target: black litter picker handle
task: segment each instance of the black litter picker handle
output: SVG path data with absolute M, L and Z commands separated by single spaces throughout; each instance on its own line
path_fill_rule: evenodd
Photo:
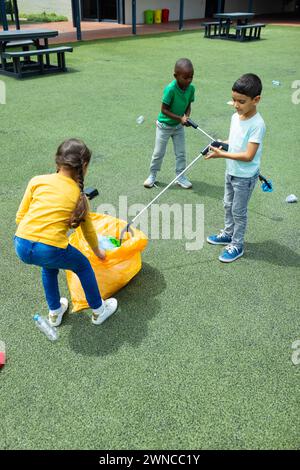
M 191 118 L 189 118 L 187 119 L 187 123 L 190 127 L 191 126 L 195 129 L 197 129 L 198 128 L 198 124 L 194 122 Z
M 229 144 L 219 141 L 214 141 L 202 151 L 202 155 L 206 155 L 210 150 L 211 145 L 213 147 L 215 147 L 220 148 L 221 146 L 224 151 L 228 151 L 229 146 L 227 145 Z
M 97 189 L 92 187 L 89 187 L 84 189 L 84 193 L 87 197 L 90 200 L 99 195 L 99 193 Z

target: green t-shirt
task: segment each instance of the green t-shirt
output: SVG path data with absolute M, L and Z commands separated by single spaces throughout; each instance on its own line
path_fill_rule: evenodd
M 162 102 L 170 106 L 170 111 L 182 117 L 190 103 L 194 101 L 195 86 L 192 84 L 189 85 L 186 90 L 182 90 L 177 84 L 177 80 L 173 80 L 171 83 L 166 86 L 163 93 Z M 172 126 L 178 125 L 179 122 L 166 116 L 164 113 L 160 112 L 158 116 L 158 121 L 166 124 Z

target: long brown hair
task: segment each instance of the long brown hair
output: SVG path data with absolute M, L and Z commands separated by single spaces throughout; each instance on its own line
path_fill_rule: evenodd
M 58 169 L 65 167 L 71 170 L 73 177 L 78 183 L 80 190 L 80 195 L 75 208 L 73 211 L 69 220 L 69 226 L 73 228 L 78 227 L 85 217 L 89 209 L 87 199 L 84 193 L 84 169 L 91 159 L 91 152 L 82 140 L 74 138 L 64 141 L 58 148 L 56 153 L 55 160 Z

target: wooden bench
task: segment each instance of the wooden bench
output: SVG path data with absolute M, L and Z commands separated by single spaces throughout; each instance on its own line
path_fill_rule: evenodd
M 12 74 L 16 75 L 18 78 L 22 78 L 25 74 L 29 75 L 36 71 L 41 74 L 52 71 L 65 71 L 67 70 L 65 62 L 65 52 L 72 52 L 73 48 L 69 46 L 62 46 L 64 47 L 47 48 L 34 50 L 30 50 L 14 52 L 6 52 L 2 53 L 2 60 L 13 59 L 13 70 Z M 44 64 L 43 57 L 49 58 L 50 54 L 57 54 L 57 66 L 50 65 L 50 63 Z M 36 57 L 38 58 L 38 62 L 28 61 L 31 57 Z M 24 58 L 24 63 L 19 59 Z M 7 69 L 7 63 L 6 66 L 6 71 Z
M 236 28 L 236 39 L 242 41 L 256 39 L 260 39 L 261 29 L 261 28 L 266 26 L 266 24 L 260 23 L 253 24 L 249 23 L 251 24 L 241 25 L 237 25 Z M 247 30 L 249 30 L 249 34 L 247 36 Z
M 204 22 L 200 24 L 205 27 L 205 30 L 204 37 L 210 38 L 216 36 L 218 36 L 222 34 L 226 34 L 227 33 L 228 23 L 226 22 L 222 22 L 221 27 L 221 32 L 220 29 L 220 22 L 218 21 L 213 21 L 209 22 Z M 212 26 L 213 28 L 213 35 L 212 32 Z M 219 28 L 219 33 L 218 31 Z

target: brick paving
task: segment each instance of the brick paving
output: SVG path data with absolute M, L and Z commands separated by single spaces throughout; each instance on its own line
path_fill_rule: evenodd
M 106 38 L 110 38 L 132 36 L 132 26 L 109 22 L 85 22 L 81 22 L 82 38 L 84 40 L 92 40 Z M 21 29 L 49 29 L 59 31 L 59 36 L 48 41 L 51 43 L 67 43 L 77 41 L 76 34 L 76 30 L 73 26 L 73 22 L 70 21 L 66 22 L 62 22 L 27 24 L 22 24 Z M 137 26 L 137 35 L 158 34 L 168 32 L 179 32 L 179 25 L 178 21 L 171 21 L 173 22 L 149 25 L 142 24 Z M 255 20 L 262 21 L 267 24 L 274 24 L 290 26 L 300 26 L 300 20 L 284 20 L 261 18 L 255 18 Z M 201 22 L 208 20 L 203 18 L 201 19 L 184 21 L 184 31 L 202 29 Z

